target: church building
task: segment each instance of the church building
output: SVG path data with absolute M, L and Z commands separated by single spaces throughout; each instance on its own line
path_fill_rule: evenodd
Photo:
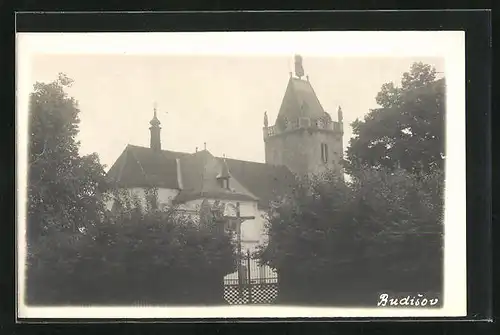
M 181 209 L 198 213 L 203 204 L 222 203 L 226 215 L 234 217 L 236 208 L 239 208 L 241 216 L 251 218 L 244 221 L 241 226 L 241 243 L 243 251 L 253 251 L 257 245 L 265 241 L 265 219 L 263 215 L 269 207 L 271 201 L 290 192 L 296 181 L 297 176 L 320 173 L 327 170 L 338 171 L 340 177 L 343 173 L 340 165 L 343 149 L 342 138 L 343 134 L 342 111 L 338 109 L 338 121 L 333 121 L 331 117 L 323 108 L 307 76 L 305 80 L 301 56 L 295 56 L 295 75 L 290 75 L 280 109 L 274 125 L 269 125 L 268 114 L 264 113 L 263 138 L 265 149 L 265 163 L 261 163 L 213 156 L 206 148 L 192 153 L 164 150 L 160 139 L 161 125 L 155 109 L 153 118 L 150 122 L 150 147 L 142 147 L 128 144 L 106 175 L 121 189 L 125 189 L 145 202 L 146 190 L 153 187 L 158 191 L 158 207 L 177 205 Z M 110 209 L 114 206 L 112 199 L 108 205 Z

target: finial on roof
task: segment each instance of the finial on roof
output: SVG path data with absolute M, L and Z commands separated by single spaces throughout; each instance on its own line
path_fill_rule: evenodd
M 198 152 L 198 147 L 196 145 L 195 150 L 195 152 Z
M 204 150 L 206 150 L 206 142 L 204 142 Z
M 152 120 L 150 122 L 151 125 L 155 127 L 158 127 L 160 124 L 160 122 L 157 117 L 157 104 L 155 101 L 153 111 L 154 109 L 154 114 Z
M 268 125 L 268 120 L 267 111 L 265 111 L 264 116 L 264 127 L 266 127 L 267 129 Z
M 306 79 L 309 83 L 309 75 L 306 75 Z
M 298 55 L 295 55 L 295 73 L 296 75 L 299 79 L 304 76 L 304 71 L 302 63 L 302 56 Z
M 341 108 L 339 105 L 338 110 L 338 120 L 339 122 L 343 122 L 343 113 Z

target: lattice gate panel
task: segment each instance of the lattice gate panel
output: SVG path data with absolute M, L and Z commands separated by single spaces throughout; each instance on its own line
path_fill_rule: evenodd
M 242 287 L 238 285 L 224 285 L 224 297 L 226 301 L 230 304 L 269 304 L 273 303 L 276 299 L 278 295 L 278 287 L 277 283 L 267 283 L 263 284 L 252 284 L 250 287 L 246 285 Z

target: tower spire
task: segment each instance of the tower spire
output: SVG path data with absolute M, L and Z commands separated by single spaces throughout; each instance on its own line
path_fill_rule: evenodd
M 158 118 L 157 117 L 157 105 L 155 101 L 154 106 L 154 114 L 152 119 L 150 122 L 150 148 L 155 151 L 160 152 L 161 150 L 161 141 L 160 137 L 161 129 L 160 124 L 161 124 Z

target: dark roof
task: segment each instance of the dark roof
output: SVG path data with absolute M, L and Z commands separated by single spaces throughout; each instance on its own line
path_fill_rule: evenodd
M 205 197 L 212 198 L 219 198 L 229 200 L 257 200 L 253 195 L 242 189 L 224 189 L 217 179 L 218 176 L 225 163 L 223 159 L 215 157 L 205 150 L 180 158 L 180 166 L 182 182 L 182 190 L 174 201 L 181 203 L 186 201 Z
M 174 201 L 178 203 L 201 198 L 210 198 L 230 200 L 257 200 L 260 207 L 266 208 L 276 196 L 287 194 L 294 185 L 295 177 L 286 166 L 277 166 L 261 163 L 215 157 L 205 150 L 192 154 L 162 150 L 159 154 L 148 148 L 128 145 L 107 174 L 108 178 L 117 182 L 120 187 L 158 187 L 176 189 L 182 189 Z M 221 166 L 226 170 L 232 180 L 230 189 L 223 188 L 216 178 L 221 171 Z M 177 158 L 179 163 L 181 185 L 180 186 L 177 172 Z
M 176 159 L 189 154 L 164 150 L 157 152 L 145 147 L 128 145 L 108 172 L 106 177 L 115 182 L 121 187 L 150 187 L 154 186 L 159 187 L 175 189 L 179 188 L 177 174 L 177 166 Z
M 266 208 L 272 200 L 281 195 L 288 194 L 294 186 L 296 181 L 295 177 L 287 167 L 283 166 L 277 166 L 268 164 L 231 159 L 226 159 L 227 164 L 231 175 L 243 185 L 246 189 L 259 198 L 259 206 Z
M 277 123 L 279 123 L 286 117 L 289 121 L 297 119 L 301 117 L 308 117 L 312 119 L 317 119 L 325 116 L 325 112 L 316 94 L 309 81 L 293 77 L 290 77 L 277 118 Z

